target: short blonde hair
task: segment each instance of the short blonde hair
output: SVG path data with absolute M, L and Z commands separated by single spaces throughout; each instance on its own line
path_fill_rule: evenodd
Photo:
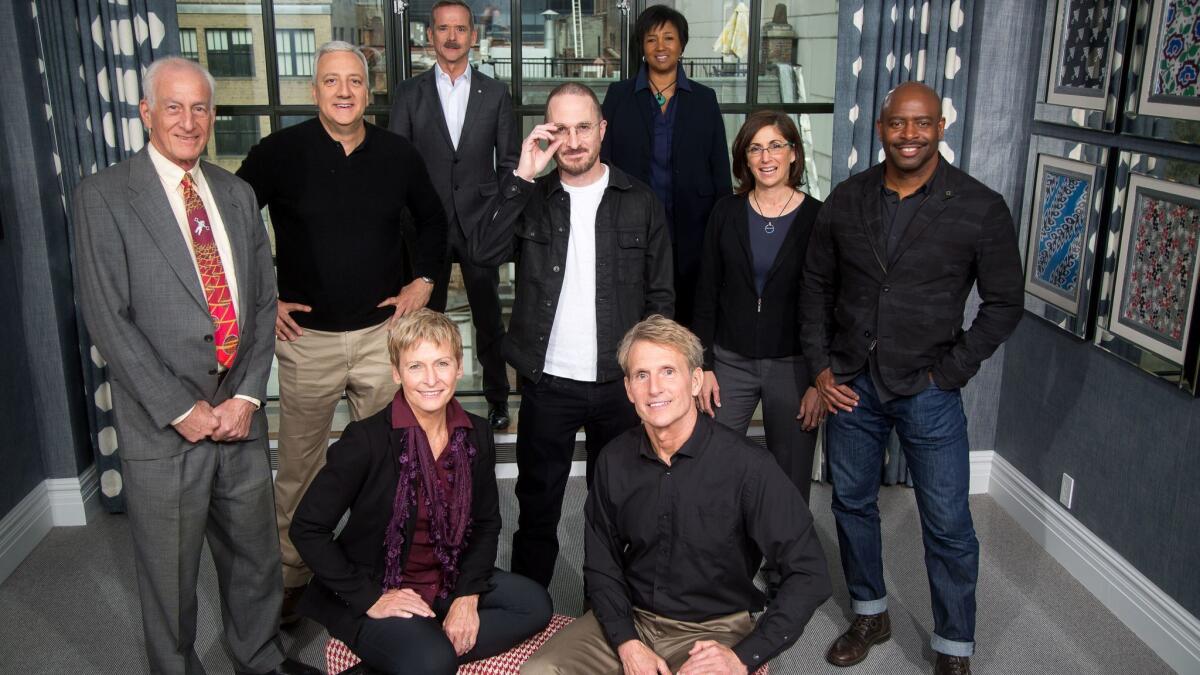
M 414 347 L 425 341 L 438 345 L 449 346 L 458 362 L 462 362 L 463 348 L 461 335 L 457 327 L 445 314 L 426 308 L 421 308 L 402 317 L 388 330 L 388 349 L 391 362 L 394 367 L 399 367 L 401 355 L 404 351 Z
M 685 358 L 689 372 L 703 366 L 703 348 L 699 338 L 684 326 L 661 315 L 655 314 L 634 325 L 624 336 L 618 347 L 617 358 L 624 375 L 629 376 L 629 354 L 635 342 L 644 341 L 675 350 Z

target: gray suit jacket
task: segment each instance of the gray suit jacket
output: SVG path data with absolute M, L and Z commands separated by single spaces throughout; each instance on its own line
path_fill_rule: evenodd
M 458 148 L 454 148 L 442 110 L 435 80 L 435 69 L 431 69 L 416 77 L 399 83 L 390 119 L 390 130 L 410 140 L 417 148 L 426 164 L 428 172 L 441 199 L 449 222 L 457 219 L 466 239 L 480 222 L 490 222 L 492 214 L 485 212 L 490 199 L 497 192 L 497 172 L 512 172 L 519 161 L 520 139 L 513 114 L 511 98 L 506 85 L 475 70 L 471 74 L 471 86 Z
M 74 198 L 75 241 L 81 309 L 90 335 L 110 367 L 113 404 L 121 436 L 121 455 L 128 459 L 153 459 L 174 456 L 192 447 L 169 423 L 202 399 L 215 406 L 238 393 L 264 401 L 274 347 L 276 288 L 268 237 L 249 185 L 215 165 L 205 163 L 202 169 L 216 203 L 205 207 L 218 210 L 228 233 L 238 286 L 239 347 L 235 362 L 222 381 L 218 382 L 211 315 L 191 255 L 146 148 L 133 157 L 83 180 Z M 249 439 L 266 440 L 266 414 L 261 410 L 254 415 Z

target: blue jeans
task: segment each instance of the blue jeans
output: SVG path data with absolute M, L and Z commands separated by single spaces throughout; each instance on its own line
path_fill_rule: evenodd
M 828 468 L 833 486 L 832 509 L 837 527 L 842 566 L 855 614 L 876 614 L 888 609 L 883 570 L 878 495 L 886 441 L 895 426 L 911 471 L 922 528 L 926 567 L 931 593 L 934 633 L 930 644 L 935 651 L 954 656 L 969 656 L 974 652 L 975 602 L 979 547 L 968 505 L 969 449 L 966 422 L 959 390 L 942 390 L 933 385 L 921 393 L 880 403 L 870 375 L 864 372 L 849 384 L 860 397 L 856 410 L 827 417 Z

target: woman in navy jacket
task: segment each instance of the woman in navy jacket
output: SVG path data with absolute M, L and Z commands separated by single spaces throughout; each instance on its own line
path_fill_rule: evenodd
M 644 10 L 635 23 L 632 40 L 633 53 L 643 53 L 643 62 L 636 77 L 611 84 L 601 105 L 608 128 L 601 147 L 601 158 L 650 186 L 665 206 L 673 244 L 676 298 L 675 320 L 690 327 L 693 319 L 693 290 L 696 286 L 706 223 L 715 200 L 732 192 L 725 130 L 714 90 L 688 79 L 678 61 L 688 40 L 688 23 L 681 13 L 668 7 L 653 5 Z

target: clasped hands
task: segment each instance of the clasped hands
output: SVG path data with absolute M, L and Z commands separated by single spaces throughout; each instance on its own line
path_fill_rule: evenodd
M 207 438 L 217 442 L 228 442 L 244 440 L 248 435 L 253 415 L 257 408 L 249 401 L 239 398 L 230 398 L 215 407 L 203 400 L 198 400 L 189 414 L 181 421 L 173 425 L 177 432 L 191 443 L 198 443 Z
M 478 595 L 469 595 L 456 598 L 452 603 L 442 624 L 443 631 L 451 642 L 458 656 L 464 655 L 474 647 L 479 628 L 478 603 Z M 365 614 L 372 619 L 425 617 L 436 618 L 435 613 L 416 592 L 410 589 L 388 589 Z
M 698 640 L 689 651 L 689 657 L 676 675 L 745 675 L 749 672 L 746 667 L 731 649 L 715 641 L 709 640 Z M 672 675 L 667 663 L 644 643 L 639 640 L 629 640 L 619 646 L 617 651 L 625 675 Z

